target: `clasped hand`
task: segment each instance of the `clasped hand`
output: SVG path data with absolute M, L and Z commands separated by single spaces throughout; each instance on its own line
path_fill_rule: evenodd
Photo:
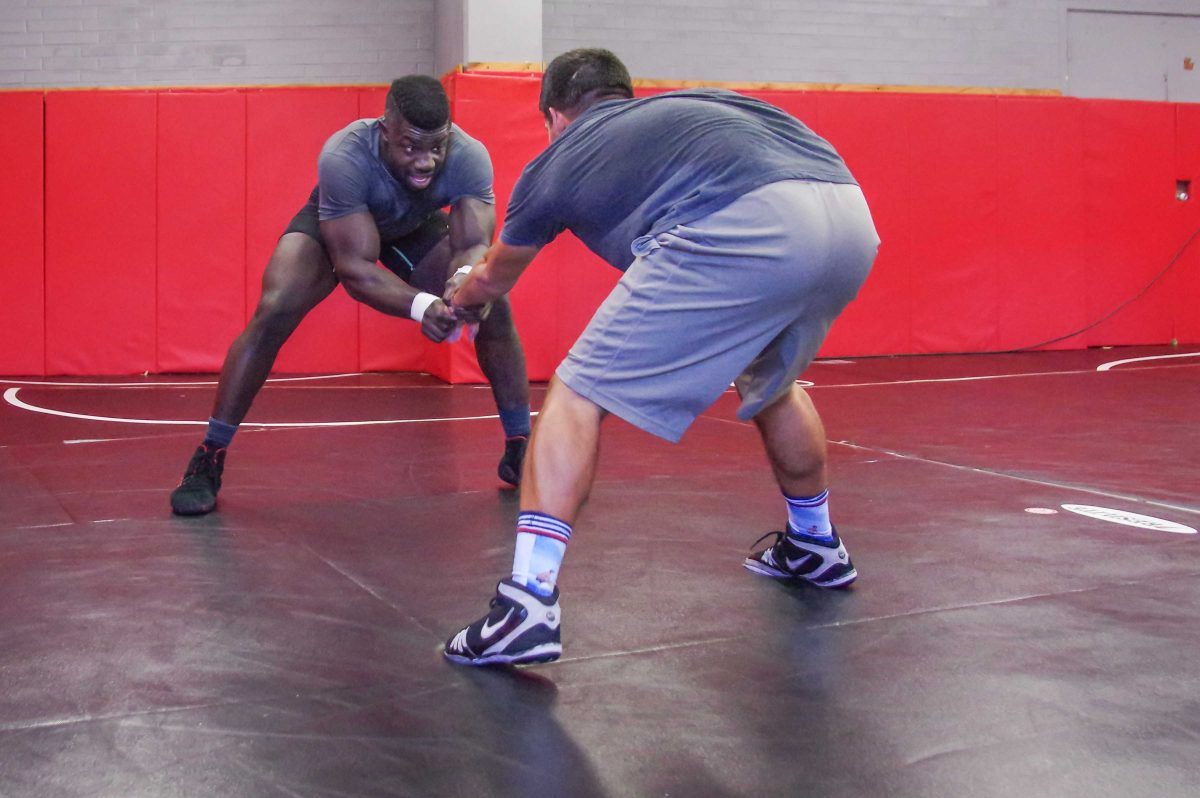
M 422 319 L 421 329 L 423 334 L 433 342 L 456 341 L 465 327 L 469 339 L 473 340 L 479 324 L 487 318 L 491 309 L 491 303 L 471 306 L 455 306 L 454 296 L 469 277 L 467 273 L 456 272 L 446 283 L 442 299 L 433 302 L 426 311 Z

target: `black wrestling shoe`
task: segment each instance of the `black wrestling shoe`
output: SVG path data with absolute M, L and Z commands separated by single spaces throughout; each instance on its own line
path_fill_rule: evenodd
M 470 665 L 505 664 L 531 664 L 548 662 L 558 659 L 561 654 L 559 593 L 557 586 L 551 596 L 543 597 L 511 579 L 504 579 L 498 583 L 496 594 L 491 600 L 488 614 L 464 628 L 446 642 L 444 656 L 454 663 Z
M 504 453 L 498 465 L 498 475 L 501 480 L 515 487 L 520 485 L 523 463 L 528 442 L 528 436 L 515 436 L 506 439 Z
M 224 462 L 227 450 L 223 448 L 213 448 L 201 443 L 194 453 L 180 484 L 172 493 L 170 499 L 173 512 L 179 515 L 201 515 L 211 512 L 216 506 L 217 493 L 220 488 Z
M 834 528 L 832 538 L 828 541 L 806 536 L 798 537 L 780 532 L 771 532 L 756 541 L 755 546 L 774 534 L 776 539 L 773 545 L 746 558 L 743 565 L 750 571 L 776 579 L 804 580 L 821 587 L 836 588 L 847 586 L 857 578 L 857 572 Z

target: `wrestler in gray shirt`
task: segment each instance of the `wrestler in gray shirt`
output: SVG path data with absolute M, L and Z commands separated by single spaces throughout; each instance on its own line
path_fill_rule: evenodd
M 455 204 L 464 197 L 472 197 L 491 205 L 495 202 L 493 188 L 493 168 L 486 148 L 452 122 L 445 165 L 433 178 L 428 188 L 419 192 L 412 191 L 394 178 L 380 158 L 379 119 L 363 119 L 354 122 L 330 137 L 322 149 L 318 159 L 319 195 L 319 219 L 325 221 L 365 210 L 374 218 L 381 240 L 388 241 L 408 235 L 438 209 Z
M 542 247 L 567 228 L 614 267 L 625 270 L 633 260 L 630 244 L 641 236 L 657 234 L 710 214 L 747 192 L 772 182 L 795 179 L 848 184 L 858 184 L 832 146 L 797 119 L 764 101 L 721 89 L 698 89 L 672 92 L 643 99 L 603 101 L 592 106 L 523 171 L 509 203 L 501 239 L 506 245 Z
M 427 339 L 436 343 L 449 340 L 464 323 L 478 324 L 475 346 L 482 372 L 491 384 L 505 438 L 505 451 L 496 472 L 507 484 L 518 485 L 529 426 L 528 387 L 524 357 L 507 301 L 496 302 L 487 318 L 451 311 L 441 297 L 449 277 L 463 265 L 472 263 L 485 252 L 496 231 L 491 161 L 483 146 L 450 121 L 450 101 L 437 78 L 410 74 L 391 82 L 382 118 L 357 120 L 330 136 L 318 157 L 318 185 L 282 234 L 263 272 L 262 289 L 254 314 L 226 354 L 206 434 L 170 498 L 173 513 L 197 516 L 215 510 L 227 448 L 272 368 L 279 350 L 304 318 L 340 285 L 351 298 L 390 316 L 414 319 Z

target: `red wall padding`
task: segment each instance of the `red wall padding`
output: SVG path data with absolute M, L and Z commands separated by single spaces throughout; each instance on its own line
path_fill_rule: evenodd
M 1175 180 L 1189 182 L 1190 198 L 1187 202 L 1175 201 L 1172 240 L 1182 242 L 1200 231 L 1200 104 L 1180 104 L 1176 106 L 1175 169 Z M 1171 317 L 1173 321 L 1173 338 L 1182 342 L 1200 341 L 1200 240 L 1188 247 L 1168 273 L 1163 277 L 1161 290 L 1171 297 Z
M 915 226 L 911 234 L 912 349 L 916 352 L 973 351 L 995 349 L 998 322 L 997 225 L 997 168 L 996 159 L 997 113 L 995 97 L 931 94 L 911 97 L 902 115 L 910 146 L 909 171 L 902 176 Z
M 157 370 L 162 372 L 219 371 L 228 345 L 244 326 L 246 298 L 246 99 L 243 93 L 229 91 L 202 93 L 165 93 L 158 97 L 157 146 L 158 165 L 157 264 L 158 343 Z
M 914 352 L 912 324 L 914 275 L 925 270 L 916 260 L 914 218 L 908 196 L 908 181 L 912 180 L 910 161 L 911 140 L 903 112 L 909 97 L 895 94 L 875 94 L 863 95 L 832 93 L 821 97 L 819 112 L 809 125 L 832 142 L 860 183 L 872 211 L 878 233 L 883 243 L 872 272 L 859 294 L 833 325 L 824 347 L 825 353 L 871 355 Z
M 1200 181 L 1187 202 L 1175 198 L 1176 180 L 1200 180 L 1200 105 L 1005 96 L 787 91 L 750 91 L 800 117 L 835 144 L 863 185 L 884 244 L 875 268 L 859 296 L 835 325 L 821 353 L 828 357 L 1022 348 L 1062 337 L 1049 348 L 1200 341 L 1200 240 L 1141 297 L 1113 317 L 1077 334 L 1143 290 L 1163 270 L 1200 223 Z M 214 371 L 259 300 L 261 275 L 279 236 L 314 184 L 316 155 L 328 136 L 355 118 L 381 115 L 386 86 L 207 90 L 0 92 L 6 134 L 0 149 L 7 163 L 0 185 L 23 200 L 0 223 L 8 245 L 0 374 L 60 374 Z M 275 370 L 314 372 L 373 370 L 425 371 L 455 383 L 481 379 L 471 343 L 433 346 L 414 325 L 355 303 L 339 288 L 304 323 L 282 351 Z M 546 380 L 619 276 L 567 234 L 542 252 L 511 295 L 532 379 Z M 498 219 L 524 164 L 546 145 L 546 134 L 537 107 L 538 75 L 460 73 L 446 78 L 456 121 L 488 146 L 495 163 Z
M 261 282 L 266 263 L 286 225 L 304 204 L 316 182 L 316 166 L 319 150 L 331 134 L 358 118 L 358 91 L 341 88 L 309 88 L 253 91 L 247 94 L 247 188 L 246 211 L 247 261 L 247 320 L 261 296 Z M 349 372 L 358 371 L 358 305 L 339 287 L 303 321 L 280 352 L 274 368 L 282 372 Z
M 1083 103 L 1071 99 L 999 97 L 998 158 L 996 265 L 998 281 L 996 346 L 1002 349 L 1023 348 L 1050 341 L 1087 325 L 1086 259 L 1080 256 L 1084 251 L 1085 233 L 1082 128 Z M 1076 335 L 1046 346 L 1050 348 L 1079 348 L 1086 345 L 1086 336 Z
M 45 371 L 45 327 L 43 227 L 44 188 L 43 181 L 43 94 L 31 92 L 0 93 L 0 119 L 4 119 L 4 131 L 0 139 L 0 194 L 9 198 L 5 212 L 0 214 L 0 241 L 4 242 L 5 251 L 0 263 L 2 299 L 0 303 L 0 374 L 42 376 Z
M 1099 319 L 1139 292 L 1168 261 L 1180 243 L 1172 222 L 1177 211 L 1175 195 L 1175 107 L 1166 103 L 1095 101 L 1085 104 L 1083 118 L 1085 257 L 1090 278 L 1086 283 L 1088 319 Z M 1087 334 L 1088 343 L 1094 345 L 1141 344 L 1169 342 L 1173 326 L 1169 298 L 1160 283 L 1141 299 Z
M 46 371 L 51 374 L 102 374 L 152 371 L 156 366 L 156 172 L 155 143 L 157 96 L 151 92 L 66 91 L 45 95 L 45 243 Z

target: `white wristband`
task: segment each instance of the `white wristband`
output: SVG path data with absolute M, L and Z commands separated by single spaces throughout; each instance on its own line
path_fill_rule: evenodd
M 430 305 L 439 299 L 435 295 L 425 292 L 419 292 L 413 300 L 410 309 L 410 317 L 418 323 L 422 321 L 424 316 Z
M 462 266 L 455 271 L 455 276 L 465 274 L 469 275 L 473 269 L 473 265 L 468 264 Z

